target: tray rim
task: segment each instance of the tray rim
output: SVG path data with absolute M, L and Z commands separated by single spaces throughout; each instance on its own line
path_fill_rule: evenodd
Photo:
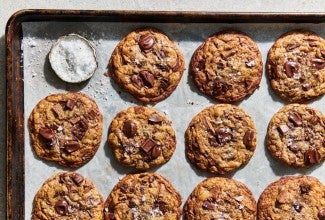
M 251 12 L 221 12 L 199 11 L 158 11 L 114 10 L 67 10 L 45 9 L 26 9 L 15 12 L 9 19 L 6 26 L 5 36 L 6 58 L 6 219 L 25 219 L 25 199 L 24 195 L 25 191 L 25 167 L 24 140 L 25 136 L 24 129 L 24 92 L 23 69 L 23 59 L 21 56 L 22 22 L 60 21 L 79 22 L 81 18 L 90 22 L 112 22 L 116 21 L 120 22 L 124 22 L 169 23 L 325 23 L 325 13 L 307 13 L 301 12 L 297 13 Z

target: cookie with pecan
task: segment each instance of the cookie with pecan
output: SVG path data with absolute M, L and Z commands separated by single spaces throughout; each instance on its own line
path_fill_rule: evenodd
M 112 190 L 104 204 L 104 220 L 109 220 L 113 219 L 117 220 L 134 219 L 161 219 L 178 220 L 181 216 L 181 211 L 180 207 L 182 203 L 180 194 L 176 191 L 170 182 L 159 174 L 151 173 L 142 173 L 138 174 L 129 174 L 121 180 L 118 183 Z
M 280 109 L 272 118 L 268 126 L 267 137 L 267 147 L 270 153 L 277 159 L 290 166 L 297 167 L 309 167 L 318 164 L 325 159 L 325 117 L 320 111 L 303 104 L 289 104 Z
M 283 99 L 290 102 L 304 103 L 314 99 L 324 94 L 325 92 L 325 39 L 310 31 L 298 30 L 289 32 L 278 38 L 270 49 L 268 55 L 266 67 L 268 76 L 273 90 Z
M 36 194 L 34 198 L 32 213 L 32 220 L 36 220 L 67 219 L 84 219 L 103 220 L 103 201 L 102 197 L 92 181 L 75 172 L 61 172 L 54 175 L 46 180 Z
M 176 88 L 181 78 L 184 71 L 185 65 L 184 59 L 182 54 L 173 42 L 162 32 L 154 29 L 149 28 L 147 29 L 141 29 L 133 31 L 123 38 L 116 47 L 113 52 L 109 62 L 110 75 L 121 88 L 132 95 L 137 99 L 146 103 L 155 103 L 164 99 L 170 95 Z
M 103 123 L 103 117 L 95 101 L 86 95 L 81 93 L 67 93 L 65 94 L 52 94 L 39 101 L 32 111 L 29 117 L 28 124 L 30 137 L 33 148 L 38 157 L 42 159 L 55 162 L 63 166 L 76 168 L 81 166 L 88 162 L 95 154 L 99 146 L 101 140 Z
M 237 31 L 218 32 L 205 40 L 196 50 L 192 57 L 190 67 L 190 73 L 199 91 L 213 99 L 219 102 L 228 103 L 239 101 L 252 94 L 259 86 L 261 80 L 263 68 L 262 57 L 257 45 L 252 39 L 245 34 Z
M 153 108 L 142 106 L 134 106 L 118 113 L 112 121 L 109 128 L 108 141 L 108 145 L 113 151 L 116 158 L 121 164 L 139 169 L 144 170 L 163 164 L 170 160 L 176 148 L 176 135 L 170 121 L 161 113 Z
M 201 219 L 240 219 L 255 220 L 256 214 L 256 202 L 251 192 L 246 185 L 236 180 L 227 178 L 217 177 L 208 178 L 198 184 L 190 195 L 185 204 L 183 209 L 184 219 L 188 220 Z
M 259 220 L 305 219 L 314 219 L 325 220 L 325 187 L 317 178 L 310 176 L 285 176 L 267 186 L 262 193 L 258 201 L 257 208 L 258 209 L 257 214 Z
M 248 162 L 253 155 L 256 147 L 256 129 L 252 118 L 242 109 L 236 106 L 228 104 L 218 104 L 205 108 L 193 118 L 188 127 L 185 134 L 186 146 L 186 155 L 190 162 L 200 169 L 211 173 L 220 174 L 225 174 L 233 171 L 237 169 Z

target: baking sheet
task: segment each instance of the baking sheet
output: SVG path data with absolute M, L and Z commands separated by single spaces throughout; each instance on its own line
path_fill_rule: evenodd
M 131 96 L 124 92 L 108 77 L 104 75 L 111 53 L 119 41 L 129 32 L 140 27 L 153 27 L 162 30 L 176 43 L 184 55 L 187 67 L 179 85 L 171 96 L 153 106 L 160 111 L 165 113 L 172 123 L 177 135 L 177 148 L 170 162 L 150 171 L 159 173 L 168 179 L 180 193 L 183 199 L 183 204 L 196 185 L 207 177 L 214 176 L 197 170 L 185 158 L 184 134 L 187 127 L 192 118 L 204 108 L 216 103 L 199 93 L 188 75 L 188 65 L 193 52 L 207 37 L 218 31 L 234 29 L 247 33 L 258 44 L 265 64 L 268 50 L 278 36 L 290 30 L 297 29 L 305 29 L 314 31 L 325 38 L 325 23 L 316 24 L 304 23 L 299 24 L 289 23 L 276 24 L 272 23 L 235 23 L 231 24 L 221 23 L 207 23 L 203 24 L 187 23 L 148 23 L 100 22 L 26 22 L 22 24 L 23 30 L 22 50 L 24 77 L 25 147 L 25 219 L 31 219 L 32 202 L 35 194 L 45 180 L 53 174 L 67 169 L 45 161 L 38 159 L 32 150 L 28 133 L 27 122 L 30 113 L 39 100 L 50 94 L 70 91 L 86 93 L 96 101 L 104 116 L 103 137 L 99 148 L 93 159 L 83 167 L 75 170 L 92 180 L 99 189 L 105 199 L 118 181 L 133 170 L 118 164 L 106 143 L 108 127 L 114 116 L 120 111 L 136 104 L 140 104 Z M 236 104 L 251 115 L 257 128 L 257 147 L 254 155 L 246 166 L 226 176 L 231 177 L 244 183 L 251 189 L 256 200 L 265 187 L 273 181 L 285 175 L 307 174 L 318 178 L 325 184 L 325 164 L 306 169 L 294 169 L 283 165 L 271 157 L 265 148 L 265 137 L 268 123 L 273 114 L 279 110 L 285 103 L 277 98 L 271 90 L 264 71 L 260 87 L 248 98 Z M 58 37 L 72 33 L 77 33 L 88 39 L 96 48 L 99 67 L 93 77 L 88 81 L 77 85 L 65 83 L 58 78 L 50 67 L 48 59 L 48 54 L 52 45 Z M 324 97 L 309 104 L 309 105 L 325 113 Z

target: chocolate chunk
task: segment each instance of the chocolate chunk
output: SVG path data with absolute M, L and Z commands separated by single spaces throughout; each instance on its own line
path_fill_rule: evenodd
M 138 43 L 141 50 L 146 51 L 150 50 L 153 46 L 155 42 L 155 38 L 149 33 L 144 35 L 143 35 L 139 38 L 139 42 Z
M 297 127 L 302 125 L 301 117 L 296 113 L 294 112 L 290 112 L 288 117 L 289 121 L 293 123 L 295 127 L 296 126 Z
M 168 79 L 162 78 L 160 81 L 160 89 L 161 87 L 164 91 L 165 90 L 169 87 L 170 83 L 169 83 Z
M 161 155 L 162 151 L 160 146 L 156 146 L 154 147 L 153 148 L 151 154 L 152 159 L 156 159 L 157 158 Z
M 319 152 L 315 149 L 311 149 L 307 150 L 304 154 L 304 158 L 305 164 L 310 165 L 312 165 L 320 162 L 320 156 Z
M 97 112 L 92 109 L 88 112 L 87 116 L 87 120 L 88 119 L 92 120 L 96 118 L 97 114 Z
M 300 213 L 302 208 L 303 208 L 303 206 L 297 202 L 293 202 L 293 204 L 292 204 L 295 210 Z
M 65 216 L 68 212 L 68 204 L 66 200 L 62 199 L 61 199 L 57 201 L 54 207 L 55 211 L 60 215 Z
M 162 121 L 161 117 L 157 114 L 152 114 L 148 120 L 149 123 L 154 124 L 158 124 L 162 122 Z
M 65 105 L 67 109 L 72 110 L 76 104 L 74 100 L 69 99 L 66 103 Z
M 288 126 L 284 124 L 282 125 L 280 125 L 277 129 L 281 135 L 283 135 L 289 131 L 290 130 Z
M 308 194 L 310 190 L 311 190 L 310 185 L 306 184 L 301 184 L 300 187 L 300 193 L 303 194 Z
M 275 80 L 279 79 L 278 71 L 277 66 L 275 63 L 271 63 L 269 67 L 270 69 L 270 79 L 273 80 L 271 79 Z
M 320 50 L 320 52 L 323 58 L 325 58 L 325 50 Z
M 202 207 L 203 209 L 214 210 L 214 208 L 213 204 L 212 204 L 208 201 L 204 201 L 202 205 Z
M 168 210 L 168 207 L 166 203 L 163 201 L 157 200 L 159 201 L 155 201 L 154 204 L 154 208 L 158 208 L 164 215 Z
M 135 86 L 139 89 L 141 89 L 144 85 L 142 80 L 140 76 L 135 74 L 134 74 L 131 76 L 131 80 Z
M 246 67 L 250 68 L 255 66 L 256 65 L 254 60 L 249 61 L 245 62 Z
M 296 74 L 299 69 L 299 64 L 296 62 L 290 61 L 288 61 L 284 63 L 284 67 L 286 75 L 291 78 L 294 74 L 295 72 Z
M 71 153 L 76 151 L 80 148 L 80 144 L 77 142 L 79 141 L 69 140 L 65 142 L 63 146 L 65 150 L 69 153 Z
M 163 60 L 166 56 L 165 52 L 163 50 L 159 51 L 156 50 L 152 53 L 156 54 L 156 56 L 160 59 L 158 60 Z
M 307 91 L 311 89 L 312 87 L 310 83 L 305 83 L 302 85 L 302 89 L 305 91 Z
M 141 147 L 142 150 L 147 153 L 154 147 L 158 144 L 153 140 L 151 138 L 147 138 L 140 147 Z
M 294 141 L 288 146 L 289 150 L 290 150 L 294 153 L 296 153 L 300 151 L 301 149 L 298 144 Z
M 55 104 L 52 108 L 52 109 L 58 117 L 62 117 L 60 116 L 64 113 L 62 105 L 59 103 Z
M 295 44 L 288 44 L 287 46 L 287 50 L 292 50 L 300 46 L 301 45 Z
M 206 122 L 210 131 L 214 134 L 215 134 L 215 132 L 214 128 L 211 123 L 209 119 L 207 118 L 206 117 Z
M 149 183 L 151 183 L 155 180 L 155 176 L 151 175 L 149 178 Z
M 39 129 L 39 132 L 42 137 L 47 140 L 52 140 L 54 137 L 54 131 L 52 129 L 45 127 L 43 127 Z
M 206 60 L 204 59 L 202 59 L 196 62 L 198 63 L 194 66 L 197 66 L 198 70 L 205 70 Z
M 248 150 L 253 150 L 254 148 L 253 142 L 254 138 L 254 131 L 250 130 L 247 130 L 245 133 L 245 134 L 243 138 L 243 142 L 245 146 Z
M 122 131 L 125 135 L 126 137 L 130 138 L 134 137 L 137 133 L 137 128 L 136 124 L 131 121 L 128 121 L 124 122 L 123 126 Z
M 318 213 L 318 216 L 319 220 L 325 220 L 325 207 L 324 207 L 320 209 Z
M 84 180 L 84 179 L 80 174 L 74 173 L 71 175 L 70 176 L 75 184 L 78 186 L 82 185 L 81 184 Z
M 84 118 L 80 118 L 80 120 L 75 124 L 74 125 L 72 132 L 74 136 L 78 138 L 80 140 L 82 139 L 86 132 L 88 128 L 88 123 L 86 119 Z
M 317 115 L 313 115 L 308 121 L 311 125 L 316 125 L 319 121 L 319 117 Z
M 60 184 L 67 182 L 65 181 L 66 173 L 62 173 L 61 175 L 60 173 L 59 179 L 59 183 L 62 183 Z
M 305 39 L 303 40 L 307 41 L 309 46 L 312 47 L 317 47 L 318 46 L 317 41 L 316 39 Z
M 231 140 L 231 136 L 227 130 L 226 128 L 222 127 L 218 128 L 215 132 L 215 135 L 217 143 L 221 145 L 226 143 L 227 142 Z
M 312 66 L 316 68 L 318 70 L 320 70 L 324 68 L 325 66 L 325 59 L 315 58 L 311 58 L 311 60 L 310 60 L 312 64 Z
M 115 220 L 114 214 L 111 212 L 104 212 L 104 220 Z
M 227 92 L 230 86 L 227 83 L 219 81 L 216 81 L 214 84 L 214 89 L 213 93 L 217 95 L 223 94 L 223 93 Z
M 153 74 L 146 70 L 141 70 L 139 74 L 143 81 L 145 86 L 149 87 L 147 88 L 151 88 L 155 85 L 154 84 L 155 79 Z
M 176 72 L 180 70 L 181 64 L 181 63 L 178 58 L 177 59 L 172 68 L 172 71 Z

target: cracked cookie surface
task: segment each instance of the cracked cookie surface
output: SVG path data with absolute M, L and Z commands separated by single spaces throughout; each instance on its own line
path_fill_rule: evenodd
M 315 33 L 308 31 L 299 30 L 286 33 L 276 40 L 276 41 L 269 51 L 266 68 L 269 80 L 270 80 L 272 88 L 281 98 L 290 102 L 295 102 L 302 103 L 307 102 L 320 96 L 325 93 L 325 40 Z
M 218 104 L 206 108 L 199 113 L 193 118 L 188 127 L 185 134 L 186 146 L 186 154 L 189 161 L 200 169 L 211 173 L 224 174 L 231 172 L 248 162 L 253 155 L 256 147 L 256 129 L 252 118 L 242 109 L 236 106 L 228 104 Z
M 288 165 L 295 167 L 306 167 L 318 164 L 325 158 L 325 117 L 321 112 L 306 105 L 302 104 L 289 104 L 280 109 L 272 118 L 269 124 L 267 134 L 267 148 L 274 157 Z
M 139 174 L 130 174 L 120 180 L 109 195 L 104 205 L 104 219 L 109 220 L 114 219 L 118 220 L 133 219 L 146 219 L 175 220 L 180 219 L 181 213 L 181 196 L 173 187 L 170 182 L 160 175 L 153 173 L 141 173 Z
M 109 128 L 108 140 L 108 144 L 112 149 L 116 158 L 121 164 L 143 170 L 147 169 L 166 163 L 172 156 L 176 147 L 176 135 L 170 121 L 161 113 L 153 108 L 142 106 L 134 106 L 120 112 L 113 119 Z
M 285 176 L 267 186 L 262 193 L 258 201 L 258 210 L 257 214 L 259 220 L 289 220 L 294 219 L 301 220 L 312 219 L 325 220 L 325 187 L 319 180 L 314 177 L 308 176 Z
M 185 204 L 183 212 L 184 216 L 184 219 L 189 220 L 200 219 L 204 220 L 217 219 L 240 219 L 255 220 L 256 212 L 256 202 L 250 190 L 242 183 L 236 180 L 232 179 L 217 177 L 209 178 L 199 183 L 190 195 Z
M 176 46 L 165 34 L 158 30 L 149 28 L 147 29 L 141 29 L 133 31 L 123 38 L 116 47 L 113 52 L 109 62 L 110 74 L 117 84 L 125 91 L 129 93 L 139 100 L 146 103 L 155 103 L 164 99 L 170 95 L 176 88 L 183 74 L 185 66 L 185 62 L 182 54 Z
M 64 220 L 73 219 L 89 219 L 102 220 L 103 201 L 102 197 L 94 185 L 90 180 L 75 172 L 62 172 L 53 175 L 53 176 L 46 180 L 42 186 L 36 194 L 34 198 L 32 214 L 32 220 L 45 220 L 60 219 Z
M 213 35 L 204 41 L 195 52 L 192 57 L 190 67 L 190 72 L 195 84 L 200 91 L 206 95 L 217 101 L 229 103 L 239 101 L 252 94 L 259 86 L 261 80 L 263 68 L 262 57 L 257 45 L 250 37 L 243 33 L 235 31 L 227 31 L 225 32 L 220 32 Z
M 50 95 L 41 100 L 34 108 L 29 117 L 28 124 L 30 136 L 33 148 L 37 156 L 45 160 L 52 161 L 67 167 L 79 167 L 85 164 L 93 157 L 97 150 L 101 141 L 103 121 L 102 115 L 95 101 L 86 95 L 81 93 L 67 93 L 65 94 L 56 94 Z

